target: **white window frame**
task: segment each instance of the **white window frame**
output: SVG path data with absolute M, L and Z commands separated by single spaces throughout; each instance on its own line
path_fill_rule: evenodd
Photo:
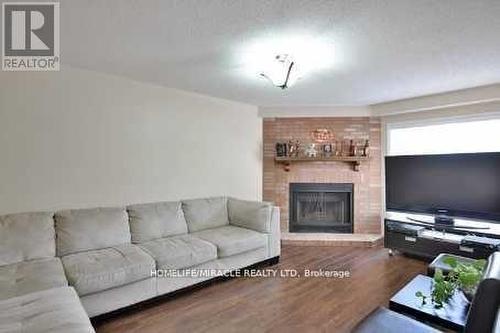
M 421 127 L 437 125 L 441 125 L 453 123 L 462 123 L 478 121 L 496 120 L 500 120 L 500 112 L 489 112 L 486 113 L 462 115 L 442 117 L 423 119 L 409 120 L 389 122 L 385 123 L 385 133 L 383 137 L 384 143 L 384 152 L 383 156 L 389 156 L 390 148 L 390 131 L 394 129 L 410 128 L 415 127 Z

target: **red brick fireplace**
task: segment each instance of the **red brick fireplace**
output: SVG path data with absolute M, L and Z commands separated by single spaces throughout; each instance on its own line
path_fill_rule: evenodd
M 281 209 L 281 229 L 284 234 L 289 232 L 289 183 L 332 183 L 353 184 L 354 188 L 353 195 L 354 201 L 353 214 L 354 234 L 381 234 L 381 202 L 382 198 L 381 167 L 381 127 L 379 118 L 367 117 L 343 117 L 339 118 L 265 118 L 263 122 L 264 151 L 263 172 L 263 199 L 277 204 Z M 352 164 L 338 161 L 317 161 L 295 162 L 290 165 L 288 172 L 284 170 L 283 164 L 275 162 L 275 144 L 297 138 L 300 142 L 311 142 L 311 133 L 318 128 L 326 128 L 332 131 L 335 139 L 342 141 L 351 139 L 358 143 L 368 139 L 370 143 L 369 161 L 360 162 L 359 171 L 354 171 Z

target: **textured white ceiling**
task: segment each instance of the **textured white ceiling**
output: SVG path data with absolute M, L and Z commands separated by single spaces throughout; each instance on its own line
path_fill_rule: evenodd
M 61 0 L 61 56 L 63 64 L 126 76 L 135 79 L 262 106 L 309 105 L 365 105 L 500 82 L 500 0 L 282 0 L 269 1 L 261 0 L 150 0 L 144 1 L 105 0 Z M 298 35 L 320 36 L 334 43 L 336 55 L 334 65 L 330 69 L 308 75 L 287 91 L 281 91 L 262 79 L 246 75 L 241 52 L 251 43 L 265 37 Z

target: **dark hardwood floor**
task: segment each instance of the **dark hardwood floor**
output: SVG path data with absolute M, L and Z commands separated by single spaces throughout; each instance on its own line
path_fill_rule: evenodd
M 207 287 L 155 305 L 120 315 L 97 324 L 97 333 L 112 332 L 274 332 L 348 332 L 360 320 L 379 305 L 387 306 L 389 298 L 416 274 L 425 272 L 426 263 L 399 255 L 390 258 L 384 248 L 324 247 L 283 246 L 281 262 L 270 268 L 277 269 L 296 269 L 302 274 L 304 269 L 347 270 L 351 271 L 351 277 L 343 279 L 325 278 L 237 278 L 215 284 Z

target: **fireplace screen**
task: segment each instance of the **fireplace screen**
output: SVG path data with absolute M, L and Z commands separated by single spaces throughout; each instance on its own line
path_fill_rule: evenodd
M 352 233 L 352 184 L 313 184 L 295 183 L 290 185 L 290 232 L 329 232 Z

